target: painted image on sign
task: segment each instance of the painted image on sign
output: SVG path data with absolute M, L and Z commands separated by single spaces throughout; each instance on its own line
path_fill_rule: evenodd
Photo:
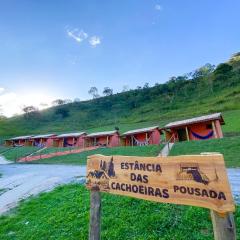
M 99 166 L 99 170 L 97 170 L 89 171 L 87 178 L 88 179 L 87 183 L 89 187 L 97 187 L 103 191 L 104 190 L 106 191 L 110 189 L 109 184 L 109 180 L 110 178 L 114 178 L 116 176 L 115 173 L 113 159 L 112 157 L 109 163 L 108 161 L 101 160 Z

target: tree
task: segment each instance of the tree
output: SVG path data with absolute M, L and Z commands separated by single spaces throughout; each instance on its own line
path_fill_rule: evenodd
M 197 80 L 197 79 L 209 76 L 215 69 L 215 65 L 213 65 L 209 63 L 208 63 L 203 66 L 197 69 L 192 73 L 192 77 Z
M 103 95 L 108 96 L 113 95 L 113 89 L 109 88 L 110 87 L 105 87 L 103 91 Z
M 88 92 L 88 94 L 92 95 L 93 99 L 98 98 L 99 97 L 98 90 L 96 87 L 91 87 Z
M 61 99 L 57 99 L 53 101 L 52 102 L 52 106 L 59 106 L 64 104 L 65 102 L 65 101 Z
M 143 89 L 145 89 L 149 88 L 149 83 L 145 83 L 143 87 Z
M 71 99 L 64 99 L 64 104 L 68 104 L 73 102 L 72 101 Z
M 80 102 L 80 99 L 79 98 L 75 98 L 74 101 L 74 103 L 76 103 Z
M 38 111 L 38 108 L 33 106 L 24 106 L 22 109 L 25 114 L 28 114 L 32 112 Z
M 39 112 L 38 108 L 33 106 L 24 106 L 22 109 L 22 110 L 24 113 L 25 117 L 28 117 L 37 116 Z
M 219 64 L 214 72 L 216 75 L 222 75 L 220 74 L 224 75 L 227 74 L 232 70 L 232 66 L 226 63 L 222 63 L 220 64 Z
M 212 83 L 212 79 L 211 75 L 214 71 L 215 69 L 215 65 L 209 64 L 211 63 L 206 63 L 205 65 L 199 68 L 192 73 L 193 80 L 195 81 L 196 86 L 198 90 L 198 96 L 200 96 L 203 91 L 203 87 L 204 89 L 207 85 L 212 93 L 213 91 Z
M 126 92 L 130 90 L 129 89 L 128 85 L 124 85 L 122 91 L 122 92 Z

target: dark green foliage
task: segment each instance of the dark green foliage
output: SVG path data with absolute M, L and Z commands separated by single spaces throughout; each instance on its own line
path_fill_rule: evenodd
M 57 109 L 56 107 L 55 113 L 56 115 L 62 117 L 60 118 L 65 118 L 69 116 L 69 109 L 66 107 L 58 107 Z
M 233 68 L 232 66 L 226 63 L 223 63 L 219 64 L 214 73 L 216 75 L 223 75 L 227 74 L 231 72 Z
M 113 89 L 109 88 L 110 87 L 105 87 L 103 91 L 103 95 L 108 96 L 109 96 L 113 94 Z

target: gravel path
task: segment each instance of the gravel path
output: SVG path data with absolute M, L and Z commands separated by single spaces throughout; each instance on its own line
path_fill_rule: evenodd
M 32 195 L 35 195 L 41 192 L 48 191 L 61 184 L 69 183 L 74 181 L 81 182 L 86 173 L 86 166 L 57 165 L 37 164 L 8 164 L 6 165 L 0 165 L 0 171 L 3 175 L 0 179 L 0 214 L 1 214 L 7 211 L 11 208 L 16 206 L 19 200 L 24 199 Z M 228 169 L 228 174 L 232 189 L 236 202 L 240 203 L 240 167 L 235 169 Z
M 236 203 L 240 204 L 240 168 L 230 168 L 228 169 L 227 169 L 229 181 L 230 181 L 232 192 L 234 196 Z
M 2 156 L 0 156 L 0 165 L 3 165 L 13 163 L 9 161 L 8 161 Z
M 16 206 L 19 200 L 24 199 L 32 195 L 35 195 L 41 192 L 45 191 L 49 191 L 58 185 L 67 183 L 75 181 L 80 181 L 85 174 L 86 170 L 86 167 L 82 166 L 51 165 L 37 164 L 9 164 L 5 165 L 0 165 L 0 173 L 2 173 L 2 177 L 0 179 L 0 214 L 1 214 L 7 211 L 11 208 Z

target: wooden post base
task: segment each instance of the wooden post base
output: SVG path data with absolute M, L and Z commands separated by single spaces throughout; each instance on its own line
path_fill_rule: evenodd
M 101 220 L 101 195 L 99 191 L 91 190 L 90 195 L 90 216 L 89 235 L 89 240 L 100 240 L 100 236 Z
M 211 211 L 211 217 L 213 226 L 214 234 L 214 239 L 217 240 L 236 240 L 236 230 L 234 221 L 234 217 L 232 213 L 220 214 L 212 210 Z

